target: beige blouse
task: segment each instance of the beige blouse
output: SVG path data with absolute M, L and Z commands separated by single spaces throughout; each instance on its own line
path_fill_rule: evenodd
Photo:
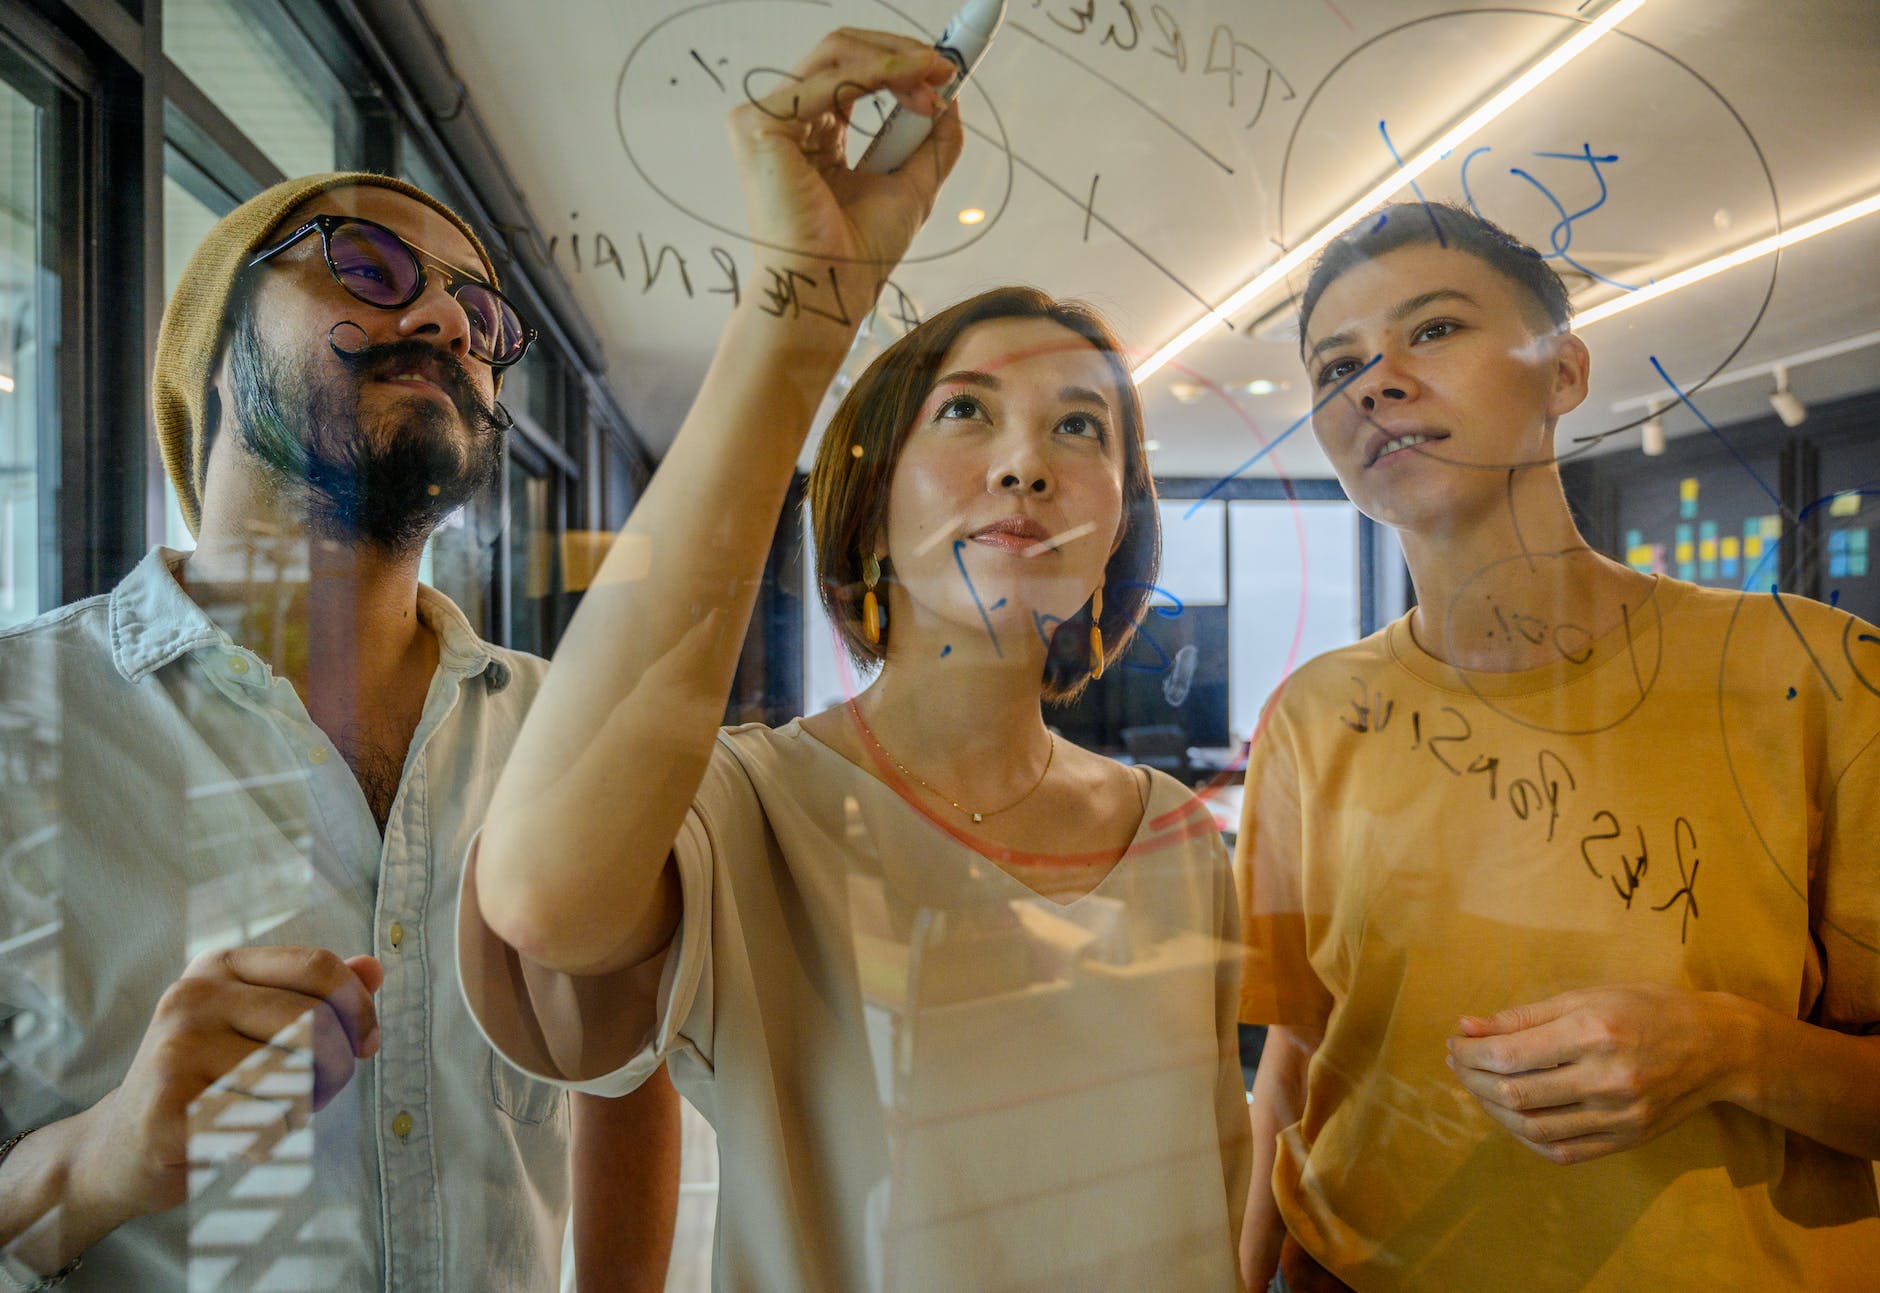
M 1144 817 L 1125 856 L 1091 894 L 1062 905 L 1021 884 L 891 789 L 793 723 L 725 729 L 674 849 L 684 897 L 682 923 L 660 973 L 656 1029 L 621 1067 L 587 1081 L 573 1076 L 596 1068 L 554 1058 L 626 1051 L 621 1039 L 588 1040 L 583 1029 L 604 1028 L 605 1002 L 566 977 L 528 967 L 479 920 L 470 861 L 459 919 L 459 963 L 470 1008 L 494 1046 L 525 1072 L 599 1095 L 629 1092 L 666 1059 L 676 1084 L 718 1131 L 721 1160 L 715 1287 L 739 1290 L 1231 1290 L 1249 1167 L 1248 1122 L 1235 1031 L 1239 968 L 1237 909 L 1227 855 L 1205 808 L 1172 778 L 1146 771 Z

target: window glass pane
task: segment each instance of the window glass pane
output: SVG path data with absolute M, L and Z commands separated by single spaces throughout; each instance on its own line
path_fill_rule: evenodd
M 550 529 L 550 479 L 533 474 L 512 458 L 509 467 L 509 512 L 508 545 L 509 629 L 507 645 L 545 655 L 549 644 L 545 639 L 543 602 L 555 589 L 552 535 Z
M 48 112 L 12 86 L 0 81 L 0 275 L 0 628 L 24 621 L 60 602 L 55 513 L 51 506 L 58 440 L 56 373 L 60 284 L 57 269 L 57 213 L 48 209 L 49 197 L 43 182 L 59 162 Z
M 1171 596 L 1183 606 L 1220 605 L 1227 600 L 1227 572 L 1225 538 L 1225 503 L 1218 501 L 1205 502 L 1189 516 L 1195 505 L 1191 500 L 1160 501 L 1161 555 L 1156 585 L 1166 596 L 1159 594 L 1154 598 L 1154 605 L 1169 606 Z
M 288 176 L 336 169 L 339 161 L 336 140 L 339 130 L 352 131 L 351 107 L 323 67 L 290 55 L 276 31 L 285 30 L 285 19 L 278 10 L 267 11 L 266 22 L 259 7 L 228 0 L 166 0 L 162 13 L 164 53 Z
M 501 535 L 500 490 L 492 488 L 446 519 L 426 543 L 418 578 L 446 595 L 461 608 L 472 627 L 480 634 L 495 636 L 489 618 L 489 600 L 496 547 L 494 540 Z
M 1357 640 L 1360 622 L 1357 510 L 1345 501 L 1236 501 L 1229 504 L 1230 602 L 1229 657 L 1232 662 L 1229 707 L 1230 734 L 1236 743 L 1251 735 L 1267 697 L 1291 670 L 1313 656 Z
M 418 137 L 406 131 L 400 151 L 400 168 L 401 178 L 421 189 L 461 209 L 453 188 L 445 182 L 442 174 L 433 164 Z

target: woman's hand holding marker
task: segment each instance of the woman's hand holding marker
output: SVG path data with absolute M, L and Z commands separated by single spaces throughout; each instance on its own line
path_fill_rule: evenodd
M 779 270 L 791 270 L 825 282 L 833 265 L 851 318 L 859 319 L 930 213 L 939 188 L 960 155 L 964 136 L 957 117 L 938 92 L 955 75 L 955 66 L 932 47 L 912 38 L 879 32 L 843 29 L 828 34 L 772 93 L 735 109 L 729 128 L 760 268 L 786 257 Z M 880 90 L 889 90 L 906 109 L 936 118 L 930 135 L 899 170 L 884 175 L 851 170 L 846 159 L 849 118 L 855 104 Z M 848 283 L 863 284 L 867 295 L 851 297 Z

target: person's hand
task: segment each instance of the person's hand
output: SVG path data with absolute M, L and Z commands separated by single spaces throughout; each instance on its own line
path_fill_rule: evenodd
M 937 191 L 961 153 L 963 137 L 956 108 L 941 104 L 936 91 L 953 74 L 954 66 L 927 44 L 900 35 L 844 28 L 826 35 L 800 64 L 769 93 L 732 111 L 729 126 L 760 266 L 780 253 L 802 272 L 820 281 L 834 264 L 841 278 L 862 282 L 849 312 L 858 319 L 873 301 L 871 294 L 899 261 L 932 208 Z M 891 175 L 851 171 L 846 160 L 848 119 L 856 103 L 885 88 L 905 109 L 936 118 L 931 134 L 903 165 Z
M 191 1106 L 208 1088 L 257 1051 L 311 1015 L 312 1105 L 320 1109 L 352 1078 L 356 1061 L 377 1053 L 381 1040 L 373 999 L 384 978 L 383 966 L 369 955 L 343 959 L 321 948 L 253 946 L 203 954 L 164 992 L 123 1082 L 83 1116 L 87 1123 L 75 1186 L 117 1223 L 179 1205 L 186 1200 Z
M 1577 1163 L 1644 1144 L 1720 1098 L 1731 1073 L 1734 997 L 1660 985 L 1633 984 L 1572 991 L 1484 1018 L 1463 1017 L 1459 1032 L 1448 1039 L 1447 1063 L 1487 1113 L 1530 1149 L 1556 1163 Z

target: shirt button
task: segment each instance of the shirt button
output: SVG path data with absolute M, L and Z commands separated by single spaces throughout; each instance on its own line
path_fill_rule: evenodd
M 244 656 L 236 655 L 230 659 L 229 666 L 231 672 L 237 675 L 244 675 L 248 672 L 250 667 L 249 662 Z
M 395 921 L 390 925 L 388 932 L 388 939 L 391 946 L 396 949 L 402 945 L 404 934 L 402 923 Z
M 327 760 L 328 754 L 327 750 L 323 747 L 316 746 L 309 749 L 308 756 L 311 762 L 317 765 L 322 764 Z
M 414 1120 L 408 1112 L 400 1112 L 393 1118 L 391 1126 L 395 1135 L 401 1139 L 408 1137 L 414 1126 Z

